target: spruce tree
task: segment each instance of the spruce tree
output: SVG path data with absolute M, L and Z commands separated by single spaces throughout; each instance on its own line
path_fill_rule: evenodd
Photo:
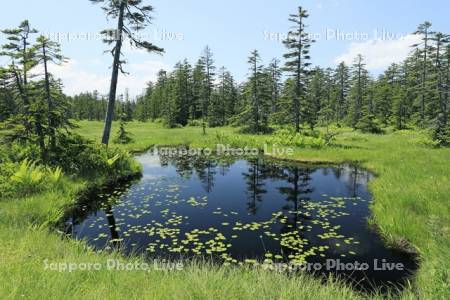
M 206 124 L 208 116 L 208 111 L 211 100 L 212 94 L 214 89 L 215 69 L 212 51 L 207 45 L 204 50 L 203 54 L 200 59 L 201 63 L 200 64 L 204 76 L 202 84 L 201 103 L 202 120 L 202 124 L 203 134 L 206 134 Z
M 270 87 L 271 83 L 271 74 L 266 71 L 261 63 L 259 52 L 255 50 L 251 52 L 251 53 L 248 59 L 249 69 L 249 77 L 244 86 L 245 107 L 243 107 L 243 111 L 239 114 L 240 122 L 246 125 L 244 130 L 255 133 L 267 132 L 269 128 L 270 101 L 272 96 Z
M 248 59 L 250 67 L 249 90 L 250 90 L 249 95 L 249 101 L 251 109 L 251 127 L 253 132 L 259 132 L 261 129 L 261 119 L 260 110 L 261 112 L 260 91 L 261 86 L 262 68 L 264 68 L 260 64 L 261 59 L 258 51 L 254 49 Z
M 295 79 L 295 92 L 294 97 L 292 100 L 292 111 L 290 111 L 293 115 L 295 129 L 296 133 L 300 131 L 301 119 L 301 108 L 302 104 L 305 100 L 306 87 L 307 81 L 309 63 L 310 58 L 309 51 L 312 41 L 305 30 L 306 26 L 305 22 L 309 15 L 302 7 L 298 7 L 298 13 L 289 15 L 289 21 L 293 23 L 293 29 L 288 32 L 288 36 L 284 43 L 288 51 L 284 56 L 286 60 L 284 69 Z
M 29 71 L 36 66 L 35 57 L 35 50 L 31 45 L 30 39 L 32 35 L 38 32 L 36 29 L 31 28 L 28 20 L 24 20 L 16 29 L 8 29 L 2 30 L 2 33 L 6 35 L 8 43 L 2 46 L 2 50 L 1 55 L 9 57 L 11 63 L 8 69 L 14 81 L 14 88 L 22 101 L 21 105 L 22 109 L 19 118 L 21 119 L 25 136 L 27 136 L 33 131 L 31 107 L 29 84 Z M 36 123 L 36 131 L 39 136 L 41 131 L 40 125 Z M 42 149 L 42 139 L 40 143 Z
M 307 100 L 303 108 L 303 116 L 304 120 L 309 126 L 312 131 L 317 124 L 319 117 L 319 112 L 321 109 L 322 101 L 326 99 L 327 95 L 326 96 L 325 77 L 324 71 L 320 67 L 316 67 L 312 72 L 312 77 L 308 86 L 307 91 Z
M 352 69 L 351 81 L 352 83 L 350 94 L 351 101 L 349 113 L 349 121 L 352 127 L 356 128 L 357 123 L 359 122 L 363 115 L 363 107 L 366 94 L 367 90 L 368 77 L 368 73 L 366 69 L 363 56 L 359 54 L 355 59 Z
M 420 89 L 420 123 L 423 128 L 425 125 L 425 117 L 426 103 L 426 99 L 428 92 L 427 79 L 428 81 L 429 58 L 429 54 L 431 50 L 431 46 L 430 41 L 435 32 L 430 30 L 432 24 L 427 21 L 418 26 L 417 30 L 413 33 L 420 36 L 422 42 L 412 46 L 417 49 L 421 59 L 420 66 L 421 70 Z
M 213 94 L 212 101 L 210 106 L 209 119 L 209 125 L 212 127 L 219 126 L 223 126 L 227 124 L 227 118 L 233 116 L 235 111 L 236 94 L 235 93 L 234 81 L 230 73 L 223 67 L 219 70 L 219 81 L 216 90 Z
M 130 45 L 139 49 L 144 49 L 149 52 L 162 53 L 164 50 L 147 41 L 141 40 L 135 35 L 151 24 L 151 14 L 154 10 L 152 6 L 144 5 L 142 0 L 89 0 L 95 4 L 102 4 L 102 8 L 108 19 L 113 19 L 117 20 L 117 25 L 116 29 L 107 29 L 101 32 L 107 37 L 103 41 L 109 45 L 114 44 L 111 53 L 113 57 L 112 71 L 108 105 L 102 139 L 103 144 L 108 146 L 112 122 L 114 118 L 116 95 L 119 73 L 125 74 L 123 67 L 124 64 L 122 47 L 126 37 L 130 43 Z
M 131 142 L 132 141 L 131 134 L 131 133 L 126 130 L 127 118 L 126 110 L 125 105 L 124 103 L 121 103 L 122 107 L 121 108 L 121 112 L 119 120 L 120 121 L 119 125 L 119 129 L 118 129 L 116 138 L 114 139 L 114 143 L 119 144 L 127 144 Z
M 52 63 L 57 65 L 61 65 L 65 61 L 65 57 L 61 54 L 60 45 L 57 43 L 52 41 L 44 36 L 37 37 L 36 51 L 37 55 L 36 56 L 37 62 L 42 64 L 44 68 L 44 84 L 45 98 L 47 102 L 48 116 L 48 123 L 47 132 L 49 133 L 50 143 L 50 151 L 54 150 L 56 146 L 56 132 L 60 126 L 72 126 L 66 119 L 57 105 L 57 103 L 53 97 L 51 90 L 51 75 L 49 71 L 49 64 Z
M 35 140 L 39 146 L 41 158 L 44 162 L 47 158 L 47 150 L 45 145 L 44 118 L 44 112 L 39 101 L 32 101 L 32 85 L 29 78 L 34 77 L 29 73 L 37 64 L 35 47 L 31 46 L 31 36 L 39 31 L 32 29 L 27 19 L 15 29 L 7 29 L 2 31 L 7 37 L 8 43 L 2 46 L 3 51 L 1 54 L 10 58 L 11 64 L 9 69 L 15 80 L 14 86 L 19 96 L 22 100 L 23 108 L 21 114 L 17 116 L 20 120 L 21 126 L 17 126 L 18 122 L 14 120 L 11 121 L 16 125 L 14 131 L 9 137 L 10 139 Z M 35 136 L 31 136 L 34 130 Z M 16 65 L 17 62 L 20 66 Z
M 335 96 L 336 98 L 334 103 L 335 119 L 339 127 L 345 116 L 349 106 L 348 101 L 348 96 L 350 88 L 350 78 L 349 69 L 344 62 L 341 62 L 336 69 L 334 76 L 335 92 Z
M 448 110 L 447 103 L 449 88 L 446 84 L 448 81 L 448 62 L 445 64 L 445 45 L 448 45 L 450 37 L 439 32 L 431 39 L 435 42 L 434 57 L 434 64 L 436 76 L 435 81 L 437 97 L 437 107 L 434 117 L 433 115 L 434 125 L 433 137 L 439 144 L 444 146 L 450 144 L 450 130 L 448 122 Z
M 162 117 L 168 100 L 168 76 L 166 71 L 160 70 L 157 75 L 157 79 L 155 84 L 151 95 L 150 108 L 150 118 L 154 121 L 157 119 Z
M 203 85 L 205 76 L 204 67 L 203 63 L 201 59 L 199 59 L 196 64 L 193 70 L 192 79 L 192 101 L 190 109 L 190 113 L 192 120 L 196 120 L 202 117 L 202 107 Z
M 327 68 L 324 72 L 323 83 L 322 100 L 321 98 L 320 106 L 319 117 L 325 125 L 327 133 L 329 133 L 329 127 L 331 122 L 332 122 L 335 115 L 333 108 L 335 106 L 333 97 L 335 96 L 335 88 L 333 75 L 333 69 Z
M 13 78 L 7 68 L 0 67 L 0 122 L 4 121 L 15 115 L 17 111 L 17 106 L 14 100 L 12 86 L 11 86 Z
M 270 102 L 271 111 L 273 114 L 276 110 L 281 91 L 282 85 L 282 71 L 280 67 L 280 62 L 278 59 L 274 58 L 270 63 L 268 67 L 267 71 L 270 75 L 270 84 L 271 104 Z

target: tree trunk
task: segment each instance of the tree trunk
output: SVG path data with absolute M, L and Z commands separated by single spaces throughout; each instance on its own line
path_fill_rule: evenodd
M 298 133 L 300 132 L 301 105 L 301 96 L 302 92 L 301 81 L 301 76 L 303 71 L 302 64 L 302 59 L 303 45 L 302 40 L 303 28 L 303 24 L 302 9 L 299 12 L 299 32 L 300 32 L 298 44 L 298 56 L 297 67 L 296 86 L 295 109 L 295 132 Z
M 424 53 L 423 68 L 422 73 L 421 94 L 421 126 L 424 127 L 425 125 L 425 91 L 426 87 L 427 69 L 427 61 L 428 41 L 428 32 L 426 29 L 425 33 L 424 42 Z
M 55 125 L 53 121 L 53 105 L 51 97 L 50 84 L 48 68 L 48 62 L 45 43 L 42 48 L 43 52 L 44 69 L 45 75 L 45 89 L 47 101 L 48 109 L 48 120 L 50 135 L 50 149 L 53 150 L 56 148 L 55 131 Z
M 117 39 L 116 44 L 114 48 L 114 58 L 110 89 L 109 98 L 103 133 L 102 142 L 105 146 L 109 144 L 110 135 L 114 113 L 114 109 L 116 97 L 117 88 L 119 72 L 120 64 L 120 60 L 122 44 L 122 37 L 124 22 L 124 12 L 126 5 L 126 1 L 121 1 L 118 23 L 117 32 Z

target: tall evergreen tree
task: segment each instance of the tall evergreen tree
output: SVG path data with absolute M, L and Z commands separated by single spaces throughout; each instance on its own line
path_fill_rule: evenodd
M 329 132 L 329 128 L 330 124 L 333 120 L 335 113 L 334 109 L 333 109 L 335 101 L 333 98 L 335 95 L 335 90 L 333 69 L 327 68 L 323 74 L 323 86 L 322 97 L 320 104 L 319 118 L 322 120 L 326 127 L 327 133 Z
M 216 69 L 214 65 L 213 55 L 211 50 L 208 45 L 204 50 L 203 54 L 200 59 L 200 65 L 203 69 L 202 70 L 204 75 L 202 87 L 201 105 L 202 117 L 202 122 L 203 134 L 206 134 L 206 125 L 208 114 L 208 109 L 211 102 L 212 93 L 214 88 L 215 70 Z
M 56 132 L 59 126 L 70 125 L 64 117 L 63 115 L 63 111 L 59 110 L 53 97 L 51 90 L 51 75 L 49 71 L 49 63 L 60 65 L 66 60 L 61 53 L 60 46 L 58 43 L 52 41 L 44 36 L 39 36 L 37 40 L 36 50 L 37 54 L 37 62 L 42 64 L 44 68 L 44 84 L 45 98 L 47 102 L 48 114 L 48 130 L 50 138 L 50 146 L 51 150 L 54 150 L 56 146 Z
M 362 116 L 363 104 L 365 95 L 366 97 L 368 78 L 368 73 L 366 69 L 363 56 L 359 54 L 355 60 L 353 65 L 351 79 L 352 85 L 350 93 L 351 103 L 349 113 L 350 123 L 353 128 L 356 128 L 357 123 L 359 122 Z
M 126 37 L 132 46 L 140 49 L 144 49 L 150 52 L 162 53 L 164 50 L 146 41 L 140 40 L 136 34 L 151 24 L 151 17 L 150 15 L 153 11 L 153 7 L 148 5 L 144 5 L 141 0 L 89 0 L 95 4 L 99 3 L 103 4 L 102 8 L 108 18 L 117 20 L 117 29 L 106 29 L 101 33 L 107 36 L 103 41 L 109 45 L 114 44 L 111 53 L 113 57 L 112 71 L 108 105 L 103 134 L 102 139 L 103 144 L 108 145 L 109 141 L 112 122 L 114 118 L 115 105 L 119 71 L 124 75 L 123 64 L 126 62 L 122 59 L 123 53 L 121 48 Z
M 8 69 L 0 67 L 0 122 L 4 121 L 15 115 L 17 111 L 17 106 L 15 102 L 13 97 L 13 93 L 11 84 L 13 79 L 10 72 L 8 72 Z
M 434 57 L 435 74 L 436 73 L 435 79 L 437 98 L 437 106 L 435 115 L 433 116 L 434 122 L 434 127 L 433 138 L 441 145 L 445 145 L 450 144 L 450 130 L 448 122 L 448 111 L 447 102 L 449 90 L 448 83 L 448 76 L 449 71 L 448 66 L 449 62 L 445 63 L 446 55 L 445 57 L 446 44 L 448 52 L 448 46 L 450 42 L 450 37 L 439 32 L 431 39 L 435 42 Z
M 339 127 L 348 109 L 348 96 L 350 88 L 350 73 L 349 69 L 344 62 L 341 62 L 336 69 L 334 76 L 335 92 L 335 96 L 336 98 L 334 102 L 335 120 Z
M 270 90 L 271 75 L 267 72 L 266 73 L 262 64 L 258 50 L 253 50 L 248 58 L 249 70 L 249 77 L 244 88 L 244 93 L 246 100 L 246 105 L 244 109 L 240 114 L 240 119 L 246 126 L 246 130 L 256 133 L 268 131 L 268 123 L 269 119 L 271 95 Z
M 427 84 L 429 64 L 429 55 L 431 48 L 430 40 L 434 34 L 430 29 L 432 25 L 430 22 L 426 21 L 418 26 L 418 29 L 413 33 L 421 37 L 422 42 L 417 44 L 413 45 L 413 47 L 417 48 L 419 53 L 421 57 L 421 69 L 420 92 L 420 122 L 421 126 L 425 126 L 425 121 L 426 99 L 428 89 Z
M 271 102 L 270 104 L 272 113 L 276 111 L 277 106 L 281 91 L 282 83 L 282 71 L 280 67 L 280 62 L 278 59 L 274 58 L 270 63 L 268 67 L 267 71 L 270 75 L 270 86 Z
M 299 6 L 297 14 L 290 14 L 289 21 L 293 23 L 293 29 L 289 31 L 288 36 L 284 43 L 288 51 L 284 56 L 286 60 L 285 69 L 295 80 L 295 92 L 294 97 L 292 100 L 292 112 L 294 116 L 294 124 L 296 133 L 300 131 L 301 119 L 301 109 L 302 101 L 305 101 L 305 96 L 308 72 L 308 67 L 310 66 L 309 59 L 310 59 L 309 52 L 312 41 L 305 30 L 306 25 L 305 20 L 309 16 L 306 10 Z
M 146 87 L 144 95 L 142 95 L 136 99 L 136 110 L 134 113 L 135 118 L 140 121 L 142 122 L 146 122 L 149 120 L 151 112 L 151 96 L 153 92 L 153 88 L 154 86 L 152 82 L 149 82 Z
M 392 64 L 378 79 L 376 83 L 374 83 L 374 102 L 370 108 L 370 112 L 377 115 L 378 118 L 383 125 L 387 126 L 391 119 L 392 113 L 392 103 L 395 91 L 399 91 L 396 88 L 398 84 L 399 69 L 396 64 Z
M 227 124 L 227 118 L 231 117 L 235 114 L 236 94 L 233 78 L 229 72 L 223 67 L 220 70 L 218 78 L 219 80 L 216 90 L 213 94 L 212 101 L 210 105 L 209 118 L 209 125 L 213 127 L 216 126 L 223 126 Z
M 150 110 L 150 116 L 153 121 L 157 119 L 162 117 L 168 100 L 168 76 L 166 71 L 162 70 L 158 71 L 157 79 L 153 91 L 151 95 Z
M 203 84 L 205 81 L 205 67 L 202 60 L 200 58 L 196 64 L 193 71 L 192 80 L 192 97 L 191 110 L 190 114 L 192 119 L 196 120 L 202 117 L 203 112 L 202 108 L 203 108 L 202 102 L 203 92 Z
M 29 86 L 29 71 L 36 65 L 35 56 L 35 50 L 31 45 L 30 41 L 31 35 L 39 32 L 35 29 L 31 28 L 28 20 L 24 20 L 16 29 L 8 29 L 2 30 L 2 33 L 6 35 L 8 43 L 2 46 L 3 51 L 1 53 L 2 56 L 6 56 L 10 58 L 11 63 L 8 69 L 15 82 L 13 85 L 22 102 L 21 108 L 22 106 L 21 115 L 22 123 L 25 135 L 29 135 L 33 129 L 30 110 L 31 106 Z M 40 128 L 39 122 L 35 122 L 37 127 L 35 129 L 41 137 L 42 128 Z M 40 143 L 42 149 L 42 140 Z
M 307 100 L 303 108 L 303 117 L 304 121 L 308 124 L 312 131 L 316 125 L 318 121 L 319 116 L 319 112 L 321 109 L 322 101 L 326 99 L 327 95 L 326 94 L 327 91 L 325 85 L 326 81 L 324 71 L 320 67 L 316 67 L 311 73 L 312 77 L 308 86 L 307 91 Z

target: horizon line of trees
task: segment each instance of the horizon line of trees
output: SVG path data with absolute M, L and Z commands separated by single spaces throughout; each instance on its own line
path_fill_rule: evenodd
M 230 125 L 242 125 L 250 132 L 268 132 L 271 124 L 290 124 L 298 132 L 303 128 L 313 129 L 318 126 L 328 126 L 332 124 L 360 129 L 366 132 L 379 133 L 382 127 L 391 126 L 397 129 L 405 129 L 409 127 L 432 128 L 434 138 L 445 144 L 449 136 L 449 104 L 450 44 L 448 35 L 431 31 L 431 23 L 427 22 L 420 25 L 415 33 L 421 37 L 421 43 L 411 46 L 411 52 L 403 62 L 392 64 L 375 79 L 368 73 L 363 55 L 358 55 L 350 66 L 342 62 L 335 68 L 309 67 L 309 46 L 313 41 L 308 40 L 308 34 L 304 32 L 304 23 L 307 13 L 300 7 L 298 15 L 292 15 L 290 20 L 299 27 L 289 34 L 291 41 L 285 43 L 288 51 L 285 55 L 286 62 L 284 67 L 276 57 L 265 67 L 257 50 L 251 52 L 248 59 L 249 73 L 246 81 L 238 84 L 226 67 L 221 67 L 217 72 L 211 49 L 207 46 L 195 65 L 191 65 L 186 59 L 177 63 L 172 72 L 159 71 L 156 81 L 149 83 L 145 93 L 132 102 L 127 95 L 120 96 L 118 112 L 125 112 L 128 120 L 151 121 L 162 119 L 168 127 L 177 127 L 192 124 L 206 124 L 211 127 Z M 104 118 L 104 100 L 95 93 L 87 93 L 71 98 L 75 109 L 74 117 L 100 120 Z M 300 39 L 304 49 L 298 52 Z M 295 39 L 296 34 L 303 38 Z
M 206 127 L 233 125 L 243 126 L 247 132 L 256 133 L 270 132 L 272 125 L 290 125 L 297 132 L 322 126 L 328 127 L 332 124 L 347 126 L 367 132 L 380 133 L 383 127 L 390 126 L 400 129 L 412 127 L 431 128 L 435 140 L 442 145 L 448 145 L 450 138 L 448 101 L 450 86 L 450 35 L 432 31 L 430 22 L 421 23 L 415 32 L 420 38 L 420 43 L 412 45 L 410 55 L 402 62 L 392 64 L 375 79 L 368 73 L 363 55 L 358 55 L 350 66 L 342 62 L 335 68 L 312 67 L 310 61 L 310 47 L 313 42 L 306 31 L 307 11 L 300 7 L 297 12 L 289 16 L 289 20 L 293 25 L 285 42 L 284 64 L 276 57 L 265 66 L 257 49 L 251 52 L 247 60 L 249 70 L 247 79 L 239 84 L 225 67 L 217 68 L 210 48 L 206 46 L 200 58 L 193 65 L 186 59 L 177 63 L 171 73 L 160 69 L 155 82 L 149 82 L 144 94 L 132 100 L 127 93 L 114 98 L 115 104 L 111 113 L 111 96 L 102 96 L 97 92 L 87 92 L 71 97 L 63 95 L 61 82 L 53 78 L 46 68 L 48 63 L 59 63 L 64 59 L 59 52 L 59 45 L 40 37 L 34 46 L 29 46 L 29 35 L 36 33 L 25 22 L 18 29 L 2 31 L 9 37 L 10 43 L 3 46 L 2 55 L 10 57 L 10 65 L 0 68 L 0 121 L 22 118 L 22 124 L 26 132 L 34 132 L 39 137 L 43 137 L 42 130 L 54 132 L 56 127 L 66 127 L 64 120 L 73 119 L 102 120 L 108 119 L 126 122 L 135 119 L 143 122 L 161 120 L 170 128 L 193 124 L 201 126 L 206 134 Z M 45 67 L 44 76 L 39 80 L 29 80 L 29 72 L 39 64 Z M 57 113 L 51 112 L 58 107 L 62 109 Z M 47 103 L 46 110 L 38 104 Z

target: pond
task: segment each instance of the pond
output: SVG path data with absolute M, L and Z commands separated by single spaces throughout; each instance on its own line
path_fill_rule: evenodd
M 391 286 L 400 286 L 418 267 L 413 257 L 397 250 L 387 248 L 377 233 L 369 225 L 371 195 L 366 187 L 373 175 L 355 166 L 347 165 L 321 167 L 281 161 L 260 157 L 244 158 L 188 156 L 174 156 L 152 151 L 136 157 L 143 167 L 143 177 L 136 181 L 107 187 L 91 192 L 68 213 L 65 224 L 67 233 L 78 239 L 85 239 L 91 245 L 99 249 L 121 248 L 125 253 L 143 253 L 150 258 L 163 258 L 172 259 L 206 257 L 227 265 L 249 264 L 272 268 L 277 270 L 288 267 L 290 271 L 305 270 L 320 276 L 331 273 L 341 276 L 361 289 L 384 288 Z

